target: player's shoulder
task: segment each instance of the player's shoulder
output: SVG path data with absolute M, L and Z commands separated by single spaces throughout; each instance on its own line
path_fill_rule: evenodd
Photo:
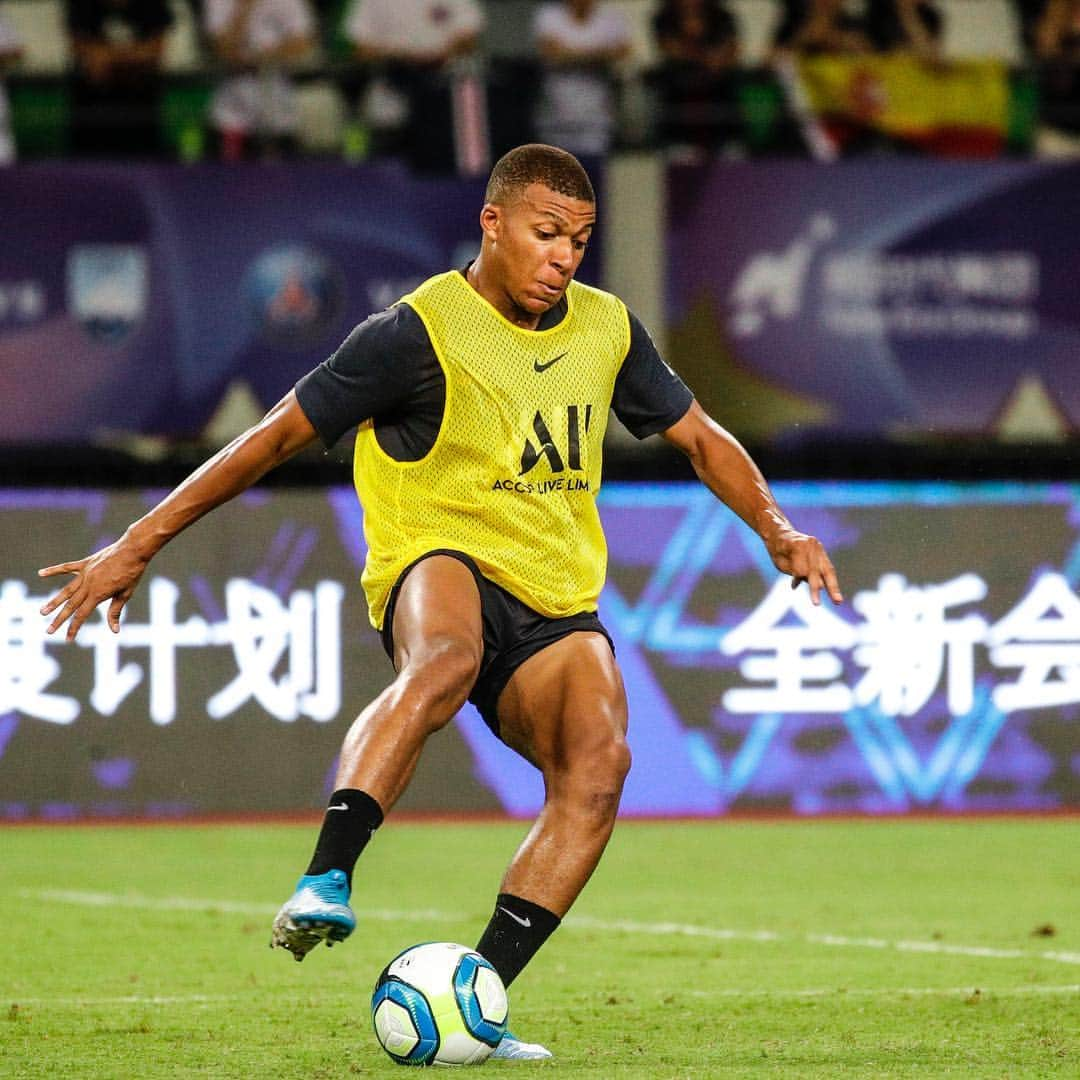
M 581 330 L 590 328 L 612 344 L 620 361 L 624 358 L 630 346 L 631 336 L 631 326 L 629 312 L 623 301 L 615 294 L 597 287 L 572 281 L 567 291 L 569 306 L 574 325 Z
M 356 331 L 360 331 L 369 336 L 384 337 L 384 336 L 395 337 L 412 333 L 421 324 L 417 313 L 407 302 L 407 298 L 403 298 L 388 307 L 370 314 L 356 327 Z
M 417 285 L 389 307 L 368 317 L 358 329 L 370 325 L 372 332 L 410 339 L 420 337 L 427 338 L 427 332 L 423 314 L 431 305 L 460 291 L 460 286 L 465 280 L 460 271 L 451 270 L 433 275 Z
M 403 299 L 386 308 L 368 315 L 363 321 L 355 326 L 331 360 L 336 366 L 366 364 L 371 357 L 399 357 L 429 348 L 427 330 L 419 314 Z
M 572 303 L 586 303 L 606 306 L 618 311 L 626 311 L 626 304 L 615 294 L 597 287 L 574 280 L 570 284 L 567 291 Z
M 611 331 L 624 334 L 629 332 L 629 312 L 624 302 L 615 294 L 597 287 L 578 282 L 572 281 L 567 291 L 569 303 L 576 319 L 583 318 L 590 322 L 599 321 L 599 325 L 605 326 Z
M 461 284 L 466 282 L 460 270 L 453 269 L 433 275 L 422 282 L 411 291 L 403 296 L 397 303 L 413 306 L 418 302 L 422 302 L 429 297 L 450 291 L 459 290 Z

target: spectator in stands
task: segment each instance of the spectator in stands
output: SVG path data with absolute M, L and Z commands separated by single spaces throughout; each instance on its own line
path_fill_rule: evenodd
M 316 35 L 316 25 L 308 0 L 202 0 L 205 31 L 216 58 L 229 72 L 217 88 L 210 105 L 210 121 L 221 158 L 227 161 L 288 156 L 296 152 L 299 120 L 295 92 L 288 68 L 311 54 Z
M 783 0 L 782 14 L 773 36 L 773 56 L 775 60 L 792 53 L 860 53 L 869 51 L 872 46 L 870 0 Z
M 15 30 L 0 11 L 0 77 L 8 67 L 18 62 L 22 54 L 22 43 Z M 12 164 L 16 157 L 16 148 L 10 125 L 9 107 L 4 84 L 0 78 L 0 166 Z
M 542 4 L 535 13 L 533 31 L 543 69 L 541 96 L 535 123 L 540 140 L 582 156 L 603 156 L 611 148 L 616 122 L 615 66 L 629 56 L 632 47 L 631 30 L 627 19 L 619 8 L 602 0 L 563 0 Z
M 937 65 L 943 61 L 942 42 L 944 27 L 944 14 L 936 0 L 877 0 L 870 12 L 870 30 L 874 46 L 881 51 L 904 50 L 912 53 L 927 63 Z
M 71 149 L 75 155 L 97 157 L 158 157 L 165 151 L 160 131 L 161 70 L 166 34 L 174 20 L 167 0 L 66 0 L 66 24 L 71 37 L 74 61 L 71 85 Z
M 738 120 L 738 75 L 740 56 L 738 24 L 728 5 L 720 0 L 664 0 L 653 19 L 653 32 L 662 61 L 655 74 L 661 109 L 660 138 L 664 145 L 711 151 L 737 138 L 741 126 Z
M 1055 156 L 1073 156 L 1080 152 L 1080 0 L 1048 0 L 1035 30 L 1034 44 L 1041 86 L 1041 115 L 1042 129 L 1039 133 L 1037 145 L 1040 152 Z
M 459 158 L 455 138 L 455 90 L 474 84 L 471 68 L 477 61 L 477 43 L 486 21 L 477 0 L 354 0 L 346 19 L 344 32 L 369 75 L 360 103 L 361 113 L 376 134 L 376 150 L 402 153 L 416 171 L 452 173 Z M 483 126 L 475 113 L 480 105 L 473 101 L 475 128 Z
M 1020 30 L 1022 44 L 1029 55 L 1035 55 L 1037 30 L 1047 4 L 1047 0 L 1012 0 L 1012 5 L 1015 11 Z

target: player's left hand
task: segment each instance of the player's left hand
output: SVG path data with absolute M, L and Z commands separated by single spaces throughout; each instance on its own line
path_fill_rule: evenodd
M 766 545 L 777 569 L 792 576 L 792 589 L 804 582 L 808 584 L 813 604 L 820 605 L 822 591 L 826 592 L 834 604 L 843 603 L 843 597 L 834 567 L 822 544 L 817 538 L 800 532 L 789 526 L 780 530 Z

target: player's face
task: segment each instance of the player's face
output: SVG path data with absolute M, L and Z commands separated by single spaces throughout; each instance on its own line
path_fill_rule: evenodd
M 583 257 L 595 220 L 595 205 L 554 191 L 539 182 L 526 187 L 520 199 L 506 206 L 485 206 L 482 218 L 486 236 L 490 239 L 501 290 L 507 303 L 527 318 L 537 319 L 561 300 Z

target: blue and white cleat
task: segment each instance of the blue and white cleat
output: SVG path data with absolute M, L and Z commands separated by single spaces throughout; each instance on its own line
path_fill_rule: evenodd
M 281 947 L 292 953 L 296 961 L 302 961 L 308 952 L 323 940 L 329 948 L 336 942 L 345 940 L 355 929 L 356 919 L 348 904 L 350 892 L 347 876 L 342 870 L 335 869 L 319 875 L 306 875 L 300 878 L 295 893 L 280 909 L 273 922 L 271 947 Z
M 549 1059 L 553 1057 L 552 1053 L 542 1045 L 525 1043 L 520 1040 L 508 1031 L 502 1038 L 497 1046 L 490 1056 L 493 1059 L 516 1060 L 538 1060 Z

